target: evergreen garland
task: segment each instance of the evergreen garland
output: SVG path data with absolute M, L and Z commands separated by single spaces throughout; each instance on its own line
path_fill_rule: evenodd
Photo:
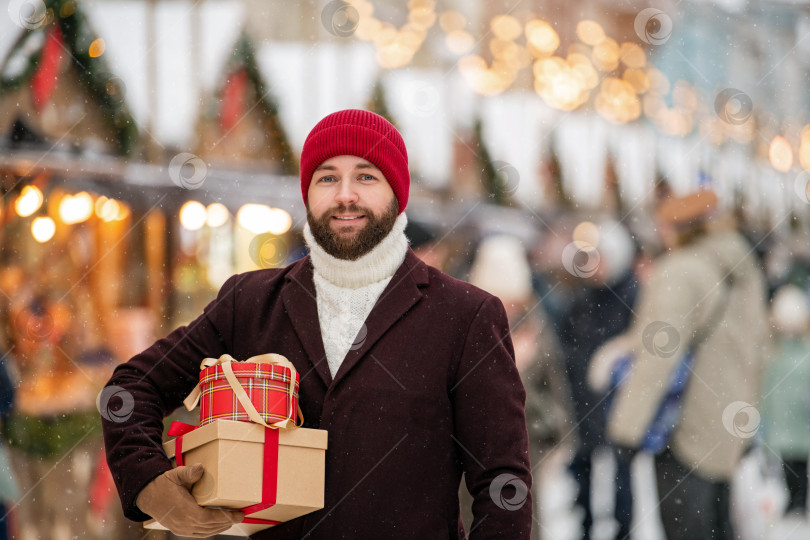
M 512 201 L 508 189 L 501 174 L 496 169 L 492 159 L 483 139 L 481 119 L 477 118 L 474 124 L 474 142 L 476 150 L 476 160 L 481 173 L 481 180 L 488 196 L 495 204 L 507 206 L 511 205 Z
M 387 100 L 381 80 L 377 79 L 375 83 L 369 100 L 366 108 L 370 111 L 378 114 L 383 117 L 396 127 L 397 127 L 396 123 L 390 113 L 388 107 Z
M 75 0 L 46 0 L 46 8 L 52 16 L 50 23 L 37 28 L 25 30 L 12 48 L 4 62 L 0 75 L 0 97 L 29 82 L 39 65 L 46 36 L 51 24 L 57 24 L 62 32 L 69 56 L 81 84 L 99 105 L 104 120 L 116 135 L 115 145 L 119 154 L 131 155 L 138 141 L 139 133 L 134 120 L 120 94 L 120 87 L 116 86 L 116 82 L 103 55 L 94 58 L 89 55 L 90 45 L 97 36 L 90 26 L 86 17 Z M 27 54 L 27 64 L 16 74 L 7 72 L 9 67 L 15 67 L 12 62 L 24 62 Z M 18 55 L 22 55 L 21 60 L 17 60 Z

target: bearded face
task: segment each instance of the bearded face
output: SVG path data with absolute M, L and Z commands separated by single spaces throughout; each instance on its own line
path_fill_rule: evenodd
M 398 215 L 398 202 L 394 196 L 389 205 L 379 214 L 375 214 L 371 209 L 362 207 L 356 204 L 345 205 L 340 204 L 316 217 L 307 207 L 307 220 L 310 226 L 313 236 L 319 245 L 329 254 L 339 259 L 350 260 L 356 260 L 369 252 L 389 234 L 393 227 Z M 349 214 L 365 216 L 366 224 L 358 230 L 348 225 L 340 226 L 340 216 Z

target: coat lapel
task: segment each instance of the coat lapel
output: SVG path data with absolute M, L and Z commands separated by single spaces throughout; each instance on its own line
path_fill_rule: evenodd
M 429 281 L 427 266 L 418 259 L 409 248 L 404 261 L 392 278 L 368 316 L 364 328 L 361 332 L 365 331 L 365 339 L 359 334 L 358 339 L 358 346 L 349 350 L 335 376 L 335 383 L 345 377 L 348 373 L 385 333 L 394 324 L 415 304 L 421 299 L 422 293 L 419 289 L 419 285 L 427 285 Z
M 290 271 L 287 277 L 288 283 L 282 290 L 281 295 L 284 307 L 311 363 L 327 388 L 331 385 L 332 379 L 326 358 L 317 310 L 316 293 L 313 278 L 313 270 L 308 256 L 297 263 L 298 267 Z

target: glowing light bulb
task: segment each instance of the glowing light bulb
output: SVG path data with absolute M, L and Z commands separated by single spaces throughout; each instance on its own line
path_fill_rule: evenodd
M 230 215 L 227 207 L 220 203 L 212 203 L 207 208 L 207 218 L 206 223 L 209 227 L 216 228 L 221 226 L 228 222 Z
M 49 241 L 54 236 L 56 228 L 55 223 L 50 217 L 36 217 L 31 224 L 31 231 L 34 238 L 37 242 L 42 243 Z
M 92 196 L 86 192 L 81 192 L 74 195 L 67 195 L 62 198 L 59 205 L 59 216 L 62 222 L 66 224 L 74 224 L 81 223 L 88 220 L 94 212 L 94 202 Z
M 267 226 L 269 232 L 277 235 L 281 235 L 287 232 L 290 228 L 292 224 L 292 219 L 289 213 L 282 209 L 278 208 L 270 208 L 270 220 Z
M 20 195 L 15 202 L 15 210 L 20 217 L 26 217 L 31 215 L 40 208 L 44 201 L 44 197 L 41 191 L 35 186 L 25 186 L 22 190 Z
M 181 225 L 187 230 L 194 231 L 201 229 L 205 225 L 207 218 L 207 212 L 205 206 L 197 201 L 188 201 L 180 209 L 179 217 Z
M 238 224 L 254 234 L 261 234 L 270 231 L 269 227 L 269 223 L 272 219 L 272 211 L 268 206 L 259 204 L 245 204 L 239 210 L 236 217 Z

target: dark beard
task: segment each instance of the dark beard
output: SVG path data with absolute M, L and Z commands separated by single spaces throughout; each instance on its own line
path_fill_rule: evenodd
M 346 260 L 356 260 L 369 252 L 381 242 L 391 231 L 398 216 L 398 202 L 394 196 L 391 203 L 381 216 L 374 215 L 370 210 L 353 205 L 349 206 L 341 205 L 323 215 L 320 219 L 316 219 L 307 207 L 307 219 L 314 239 L 328 254 L 336 258 Z M 347 212 L 357 213 L 365 215 L 368 221 L 365 227 L 360 230 L 354 238 L 343 238 L 329 226 L 333 215 Z

